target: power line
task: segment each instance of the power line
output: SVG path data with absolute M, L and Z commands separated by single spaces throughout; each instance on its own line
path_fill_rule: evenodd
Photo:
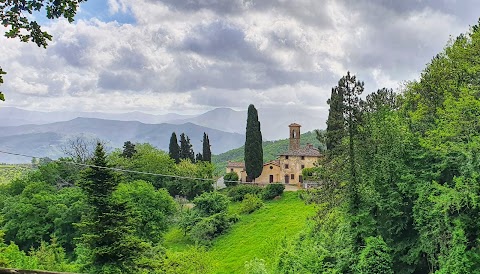
M 207 181 L 217 181 L 214 179 L 198 178 L 185 176 L 171 175 L 155 173 L 132 170 L 131 170 L 119 168 L 109 167 L 98 166 L 89 164 L 78 163 L 69 161 L 61 160 L 56 159 L 58 160 L 52 160 L 54 161 L 62 163 L 81 166 L 86 167 L 103 169 L 117 171 L 122 172 L 139 174 L 156 176 L 163 177 L 167 177 L 179 179 L 187 179 Z M 0 153 L 30 158 L 32 159 L 35 158 L 41 159 L 39 158 L 47 158 L 45 157 L 40 157 L 29 155 L 18 153 L 9 152 L 0 150 Z M 224 182 L 237 182 L 235 181 L 225 181 L 224 179 Z

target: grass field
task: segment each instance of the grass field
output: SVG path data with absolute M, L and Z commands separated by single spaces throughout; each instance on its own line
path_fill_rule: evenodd
M 7 183 L 32 169 L 33 168 L 29 165 L 2 165 L 4 164 L 0 165 L 0 184 L 2 184 Z
M 296 192 L 285 192 L 281 199 L 267 202 L 264 207 L 249 215 L 241 215 L 241 219 L 225 234 L 214 240 L 213 245 L 208 251 L 217 262 L 217 270 L 213 273 L 243 273 L 245 262 L 255 258 L 264 259 L 268 269 L 272 270 L 274 266 L 279 248 L 282 240 L 286 238 L 288 239 L 296 236 L 305 225 L 307 218 L 315 214 L 315 208 L 311 205 L 305 205 L 303 201 L 299 199 Z M 175 228 L 168 232 L 165 238 L 165 246 L 171 250 L 180 251 L 186 249 L 188 245 L 192 243 L 184 237 L 182 232 L 179 229 Z M 235 212 L 238 210 L 238 202 L 231 205 L 230 211 Z

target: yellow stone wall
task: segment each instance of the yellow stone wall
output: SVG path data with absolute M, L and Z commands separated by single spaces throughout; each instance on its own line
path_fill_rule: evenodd
M 261 175 L 257 178 L 255 180 L 256 183 L 264 184 L 268 184 L 270 179 L 270 175 L 273 175 L 273 183 L 277 182 L 281 182 L 281 178 L 280 175 L 281 171 L 279 166 L 271 164 L 265 164 L 263 167 Z
M 318 162 L 318 157 L 304 156 L 303 161 L 301 156 L 293 156 L 289 155 L 287 160 L 287 156 L 283 155 L 280 158 L 280 182 L 285 183 L 285 176 L 288 175 L 289 179 L 289 184 L 293 184 L 300 185 L 299 179 L 302 174 L 302 164 L 306 168 L 314 167 L 314 164 Z M 293 174 L 294 178 L 292 180 L 291 176 Z M 285 166 L 288 165 L 288 168 Z

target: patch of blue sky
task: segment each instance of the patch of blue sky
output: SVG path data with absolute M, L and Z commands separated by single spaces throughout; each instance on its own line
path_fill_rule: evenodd
M 104 22 L 108 22 L 115 21 L 121 24 L 135 24 L 136 21 L 134 17 L 128 9 L 126 12 L 119 11 L 115 13 L 111 13 L 109 6 L 108 1 L 104 0 L 89 0 L 81 4 L 80 9 L 75 18 L 78 20 L 80 19 L 87 20 L 94 18 Z

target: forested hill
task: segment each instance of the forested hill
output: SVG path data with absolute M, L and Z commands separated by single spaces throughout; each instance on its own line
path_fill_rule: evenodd
M 235 161 L 244 162 L 244 146 L 238 148 L 230 150 L 221 154 L 212 156 L 212 161 L 215 165 L 217 171 L 224 171 L 227 163 L 227 161 Z M 270 161 L 275 159 L 279 154 L 288 150 L 289 140 L 288 138 L 274 141 L 264 141 L 262 145 L 263 149 L 264 162 Z M 301 145 L 303 146 L 309 143 L 314 145 L 315 147 L 323 149 L 324 145 L 317 140 L 315 131 L 312 131 L 301 134 Z

